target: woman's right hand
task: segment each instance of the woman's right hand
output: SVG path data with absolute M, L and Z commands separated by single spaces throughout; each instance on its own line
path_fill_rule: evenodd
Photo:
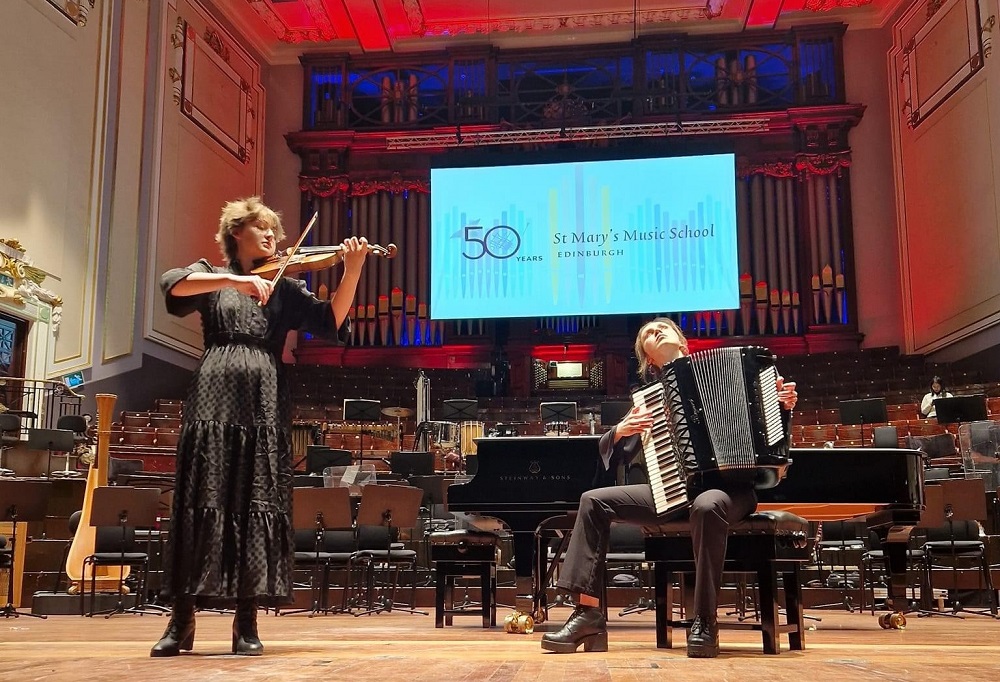
M 615 427 L 615 436 L 617 440 L 623 437 L 642 433 L 652 427 L 654 422 L 653 416 L 648 410 L 639 408 L 634 406 L 622 419 Z
M 257 275 L 233 275 L 233 287 L 238 291 L 255 299 L 259 300 L 262 305 L 266 304 L 273 291 L 274 283 Z

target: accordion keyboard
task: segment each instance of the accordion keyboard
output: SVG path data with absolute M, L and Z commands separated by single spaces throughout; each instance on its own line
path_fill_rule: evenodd
M 689 502 L 687 492 L 686 475 L 680 465 L 665 403 L 664 386 L 657 382 L 634 391 L 632 395 L 633 406 L 647 409 L 651 412 L 654 423 L 652 428 L 642 434 L 642 449 L 657 514 L 662 515 L 686 507 Z

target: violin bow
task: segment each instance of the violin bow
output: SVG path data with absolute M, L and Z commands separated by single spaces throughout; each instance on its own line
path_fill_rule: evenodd
M 318 209 L 314 213 L 298 239 L 293 247 L 288 253 L 285 261 L 281 266 L 273 279 L 274 282 L 279 282 L 285 270 L 307 235 L 318 219 Z

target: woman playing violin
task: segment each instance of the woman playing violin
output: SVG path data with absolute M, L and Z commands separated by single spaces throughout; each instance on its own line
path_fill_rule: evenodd
M 291 413 L 281 355 L 288 332 L 300 329 L 343 342 L 350 336 L 349 312 L 368 250 L 366 240 L 352 237 L 342 243 L 344 274 L 331 301 L 319 301 L 301 282 L 283 277 L 274 282 L 249 273 L 255 266 L 274 255 L 277 242 L 285 237 L 279 216 L 255 197 L 230 202 L 223 208 L 216 239 L 222 250 L 226 266 L 214 267 L 206 260 L 165 272 L 160 281 L 169 314 L 183 316 L 196 311 L 201 314 L 205 348 L 185 402 L 177 450 L 176 481 L 170 531 L 165 551 L 163 597 L 174 603 L 170 623 L 151 656 L 174 656 L 193 647 L 196 606 L 235 607 L 232 653 L 257 656 L 264 650 L 257 633 L 256 613 L 259 604 L 278 605 L 292 601 L 293 533 L 291 521 L 292 466 L 291 457 Z

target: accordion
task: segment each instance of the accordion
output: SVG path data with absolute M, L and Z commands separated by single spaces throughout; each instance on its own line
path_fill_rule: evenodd
M 686 508 L 688 502 L 688 482 L 698 473 L 718 472 L 724 480 L 743 480 L 759 488 L 773 487 L 783 478 L 790 462 L 788 457 L 789 437 L 777 397 L 775 357 L 766 349 L 759 347 L 729 347 L 702 351 L 678 359 L 664 367 L 661 380 L 635 390 L 632 395 L 632 404 L 651 410 L 654 421 L 653 427 L 642 435 L 643 455 L 658 515 Z

